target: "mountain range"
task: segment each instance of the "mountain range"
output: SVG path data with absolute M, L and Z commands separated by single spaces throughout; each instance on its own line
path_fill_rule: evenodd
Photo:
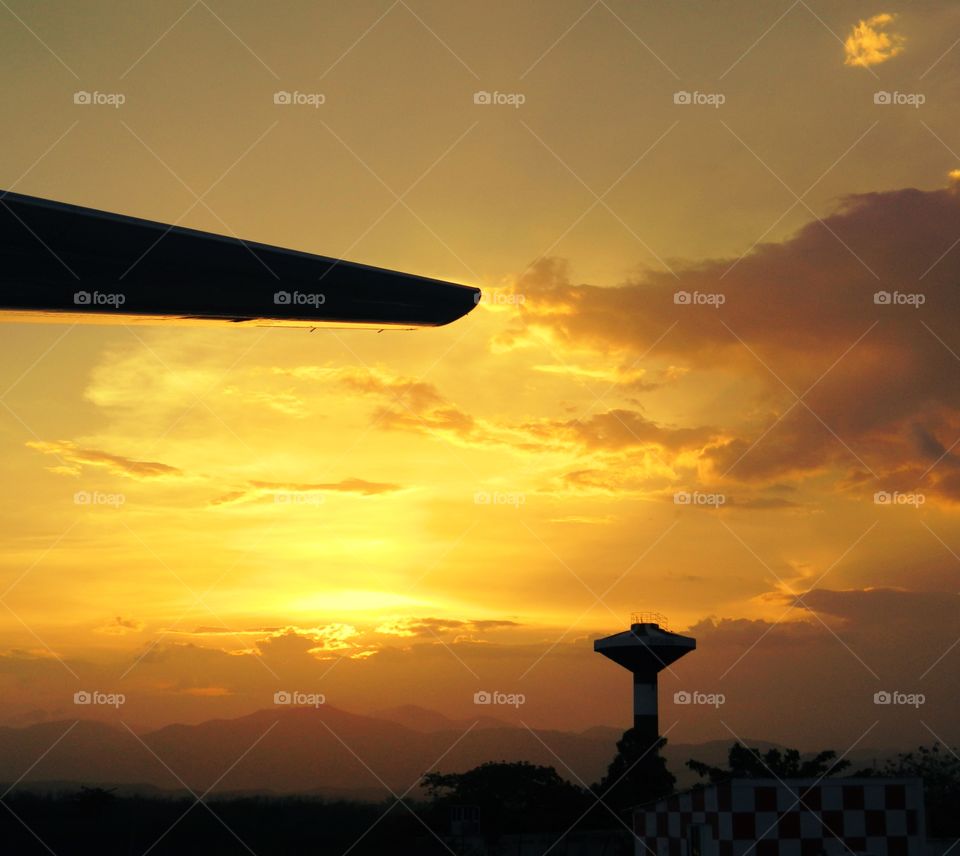
M 15 783 L 18 789 L 55 790 L 81 786 L 114 786 L 123 792 L 183 792 L 188 788 L 196 794 L 294 793 L 336 798 L 379 799 L 408 792 L 418 796 L 418 780 L 428 771 L 461 772 L 487 761 L 525 761 L 555 767 L 561 776 L 583 785 L 598 782 L 615 753 L 621 730 L 601 725 L 580 733 L 525 728 L 488 717 L 459 721 L 411 704 L 362 716 L 324 704 L 317 708 L 291 707 L 263 710 L 234 719 L 212 720 L 193 725 L 175 724 L 138 734 L 121 721 L 115 724 L 89 720 L 46 722 L 22 728 L 0 727 L 0 782 Z M 732 739 L 696 744 L 668 744 L 664 755 L 681 788 L 697 780 L 683 764 L 691 757 L 716 765 L 723 762 Z M 768 749 L 774 744 L 751 740 L 750 745 Z

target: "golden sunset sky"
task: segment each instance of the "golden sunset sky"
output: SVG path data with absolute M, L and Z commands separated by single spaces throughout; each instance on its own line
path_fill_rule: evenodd
M 0 174 L 5 189 L 482 287 L 485 301 L 446 329 L 398 332 L 1 324 L 0 406 L 0 688 L 6 725 L 73 717 L 77 689 L 125 692 L 123 711 L 89 710 L 139 727 L 236 715 L 270 706 L 277 689 L 325 692 L 327 703 L 361 713 L 411 703 L 469 720 L 477 689 L 525 693 L 524 708 L 480 712 L 566 730 L 630 723 L 629 676 L 593 653 L 591 639 L 627 628 L 631 610 L 658 610 L 700 647 L 662 677 L 661 722 L 675 742 L 748 736 L 812 748 L 958 741 L 960 547 L 960 219 L 959 8 L 949 2 L 712 2 L 359 0 L 355 2 L 7 3 L 0 10 L 6 124 Z M 724 693 L 721 710 L 673 705 L 678 689 Z M 924 693 L 922 708 L 877 707 L 872 696 L 880 690 Z M 276 92 L 322 95 L 323 104 L 275 104 Z M 123 105 L 74 103 L 76 92 L 123 96 Z

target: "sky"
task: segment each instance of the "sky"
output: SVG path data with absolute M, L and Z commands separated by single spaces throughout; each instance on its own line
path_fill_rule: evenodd
M 409 332 L 0 324 L 0 378 L 0 684 L 5 725 L 90 716 L 144 728 L 270 709 L 276 692 L 323 693 L 327 704 L 363 713 L 414 703 L 466 721 L 480 713 L 541 728 L 630 724 L 629 675 L 593 653 L 591 640 L 627 628 L 632 611 L 658 611 L 699 647 L 661 676 L 661 729 L 673 742 L 757 738 L 808 749 L 958 743 L 960 503 L 960 137 L 956 136 L 960 9 L 948 2 L 641 2 L 565 0 L 472 4 L 415 0 L 268 4 L 249 2 L 34 4 L 12 0 L 0 9 L 0 91 L 10 117 L 0 167 L 4 189 L 480 286 L 485 297 L 473 313 L 446 328 Z M 79 691 L 123 694 L 123 706 L 73 704 Z M 480 691 L 523 695 L 523 705 L 475 705 Z

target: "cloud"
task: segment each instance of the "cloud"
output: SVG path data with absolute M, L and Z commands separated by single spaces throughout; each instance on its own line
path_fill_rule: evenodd
M 523 692 L 527 698 L 522 718 L 534 727 L 580 728 L 629 722 L 630 694 L 623 670 L 595 654 L 591 640 L 620 629 L 610 617 L 562 638 L 564 627 L 548 628 L 501 619 L 464 620 L 429 616 L 395 620 L 384 630 L 362 625 L 285 626 L 263 634 L 247 649 L 232 651 L 159 639 L 96 664 L 67 660 L 86 686 L 114 687 L 118 676 L 134 666 L 124 680 L 129 718 L 156 725 L 242 715 L 271 707 L 278 688 L 324 692 L 330 705 L 362 714 L 411 701 L 456 718 L 475 718 L 473 695 L 481 687 Z M 960 613 L 955 592 L 867 588 L 804 591 L 802 605 L 788 595 L 774 592 L 776 615 L 796 606 L 779 620 L 707 617 L 683 631 L 697 639 L 697 650 L 661 673 L 661 715 L 674 743 L 730 738 L 730 729 L 746 738 L 760 737 L 812 749 L 848 747 L 872 727 L 868 746 L 915 746 L 930 739 L 924 723 L 952 745 L 957 739 L 956 699 L 960 693 Z M 77 687 L 75 678 L 53 656 L 0 652 L 0 675 L 6 721 L 46 709 L 52 718 L 76 718 L 70 700 Z M 922 691 L 928 699 L 922 710 L 878 708 L 872 700 L 877 690 Z M 719 711 L 705 706 L 675 707 L 671 699 L 678 689 L 723 693 L 727 701 Z M 571 692 L 591 701 L 586 705 L 570 704 Z
M 322 376 L 327 382 L 334 375 L 350 390 L 378 398 L 383 402 L 372 414 L 373 423 L 383 428 L 436 436 L 461 445 L 491 448 L 510 448 L 523 452 L 580 454 L 587 453 L 620 453 L 646 451 L 655 463 L 665 452 L 673 455 L 702 448 L 717 440 L 717 430 L 708 426 L 682 427 L 658 424 L 631 408 L 612 408 L 603 412 L 566 419 L 545 418 L 525 421 L 487 420 L 477 418 L 450 402 L 435 385 L 407 377 L 392 374 L 385 369 L 347 369 L 338 371 L 324 370 Z M 625 385 L 631 387 L 642 372 L 634 369 Z M 296 375 L 315 377 L 309 366 Z M 678 372 L 671 370 L 663 375 L 677 376 Z M 670 467 L 662 461 L 650 465 Z
M 882 13 L 860 21 L 854 27 L 844 43 L 845 53 L 845 65 L 853 67 L 868 67 L 885 62 L 901 53 L 904 49 L 905 38 L 901 34 L 887 32 L 886 28 L 894 21 L 896 16 L 888 13 Z
M 308 499 L 313 495 L 319 502 L 325 492 L 342 493 L 374 496 L 404 490 L 399 484 L 373 482 L 357 478 L 349 478 L 338 482 L 320 483 L 281 482 L 250 480 L 245 487 L 220 495 L 211 501 L 211 505 L 230 505 L 248 502 L 273 502 L 282 503 L 294 495 Z
M 728 498 L 727 504 L 738 507 L 760 510 L 793 510 L 803 507 L 800 503 L 794 502 L 781 497 L 755 497 L 741 500 L 734 498 Z
M 376 628 L 377 633 L 390 636 L 405 637 L 436 637 L 453 632 L 468 631 L 480 632 L 508 628 L 519 628 L 521 624 L 508 620 L 455 620 L 430 617 L 406 618 L 385 622 Z
M 674 452 L 702 448 L 716 438 L 717 430 L 709 427 L 679 428 L 657 424 L 634 410 L 615 408 L 586 418 L 570 420 L 549 420 L 527 423 L 522 427 L 536 440 L 566 439 L 574 445 L 587 451 L 608 450 L 612 451 L 648 447 L 655 447 Z
M 609 414 L 570 428 L 586 448 L 632 444 L 631 435 L 669 453 L 684 452 L 701 478 L 715 480 L 724 477 L 755 486 L 831 473 L 846 490 L 864 494 L 880 490 L 921 490 L 945 501 L 960 501 L 960 460 L 950 450 L 960 433 L 960 343 L 953 334 L 960 326 L 960 252 L 954 244 L 960 231 L 960 196 L 955 185 L 942 190 L 907 189 L 848 196 L 831 215 L 809 223 L 783 242 L 760 244 L 740 259 L 709 259 L 674 267 L 677 276 L 655 271 L 612 288 L 574 283 L 564 262 L 552 259 L 539 262 L 517 285 L 528 297 L 503 337 L 507 343 L 523 341 L 532 330 L 570 348 L 589 348 L 618 360 L 632 358 L 687 368 L 684 384 L 722 383 L 726 400 L 740 400 L 739 415 L 716 427 L 646 424 L 642 415 Z M 567 477 L 580 482 L 629 480 L 629 476 L 595 464 L 582 466 Z M 723 306 L 675 303 L 676 292 L 725 295 Z
M 145 626 L 144 622 L 134 619 L 124 618 L 121 616 L 116 616 L 111 620 L 95 629 L 95 632 L 104 634 L 121 636 L 142 631 Z
M 60 474 L 76 476 L 80 474 L 84 466 L 103 468 L 112 474 L 139 480 L 181 476 L 184 474 L 177 468 L 160 462 L 141 461 L 95 449 L 82 448 L 71 441 L 28 441 L 25 445 L 44 454 L 56 456 L 64 465 L 52 468 Z
M 202 698 L 215 698 L 229 696 L 233 693 L 229 688 L 218 686 L 208 686 L 204 687 L 192 687 L 181 690 L 183 694 Z
M 403 430 L 417 433 L 439 435 L 456 442 L 465 443 L 485 443 L 494 441 L 494 429 L 449 402 L 434 384 L 413 378 L 403 376 L 382 368 L 369 368 L 300 366 L 292 368 L 274 368 L 272 373 L 293 377 L 297 379 L 319 381 L 325 384 L 336 383 L 348 392 L 377 399 L 382 403 L 372 413 L 373 423 L 388 430 Z
M 222 392 L 225 397 L 231 397 L 252 408 L 269 409 L 284 415 L 300 418 L 304 418 L 309 415 L 309 409 L 304 401 L 291 392 L 271 392 L 260 390 L 249 390 L 231 386 L 224 388 Z
M 655 390 L 674 378 L 668 371 L 662 372 L 657 380 L 647 380 L 648 370 L 629 365 L 589 367 L 572 363 L 533 365 L 531 370 L 546 374 L 563 376 L 578 381 L 597 381 L 609 387 L 632 390 L 638 392 Z
M 352 641 L 360 634 L 353 625 L 338 623 L 307 629 L 291 626 L 281 628 L 255 643 L 256 649 L 260 655 L 269 660 L 276 659 L 282 661 L 304 656 L 316 657 L 321 659 L 332 652 L 340 652 L 356 647 Z
M 839 591 L 822 589 L 805 592 L 798 602 L 802 609 L 832 616 L 849 625 L 860 627 L 870 625 L 882 633 L 883 628 L 893 632 L 914 633 L 919 640 L 930 633 L 941 633 L 946 637 L 960 635 L 960 594 L 951 592 L 913 591 L 886 587 Z M 920 615 L 924 621 L 917 621 Z
M 162 631 L 166 634 L 183 634 L 201 636 L 221 636 L 234 637 L 246 635 L 261 636 L 274 633 L 283 629 L 279 627 L 259 627 L 236 630 L 225 627 L 201 625 L 191 630 L 181 630 L 174 628 L 166 628 Z

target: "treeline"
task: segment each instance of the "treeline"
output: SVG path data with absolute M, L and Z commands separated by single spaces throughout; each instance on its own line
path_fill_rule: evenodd
M 426 808 L 418 803 L 409 806 L 289 797 L 209 798 L 199 805 L 194 798 L 120 796 L 98 788 L 84 788 L 74 794 L 40 795 L 13 792 L 1 799 L 6 811 L 0 811 L 0 853 L 21 856 L 40 854 L 62 856 L 125 856 L 129 854 L 159 856 L 233 856 L 252 853 L 261 856 L 308 854 L 374 854 L 411 852 L 449 855 L 449 851 L 425 829 L 418 817 Z
M 124 796 L 99 788 L 82 788 L 74 793 L 41 796 L 16 790 L 0 798 L 0 853 L 119 856 L 252 853 L 258 856 L 309 854 L 460 853 L 467 839 L 478 833 L 485 849 L 492 850 L 512 836 L 539 832 L 559 841 L 569 834 L 588 835 L 601 829 L 621 833 L 624 852 L 631 852 L 629 809 L 672 793 L 675 782 L 659 751 L 651 751 L 631 729 L 617 744 L 617 752 L 601 781 L 591 784 L 562 775 L 555 769 L 522 762 L 490 762 L 463 773 L 429 772 L 421 780 L 423 799 L 378 803 L 322 800 L 303 797 L 212 797 L 207 799 Z M 816 778 L 840 775 L 918 777 L 924 779 L 929 837 L 960 837 L 960 757 L 951 750 L 922 747 L 875 768 L 853 770 L 832 751 L 803 756 L 796 750 L 758 750 L 734 744 L 724 768 L 691 759 L 686 765 L 709 783 L 732 778 Z M 467 816 L 479 818 L 478 829 L 454 828 L 450 821 L 467 806 Z M 551 851 L 560 856 L 563 846 Z

